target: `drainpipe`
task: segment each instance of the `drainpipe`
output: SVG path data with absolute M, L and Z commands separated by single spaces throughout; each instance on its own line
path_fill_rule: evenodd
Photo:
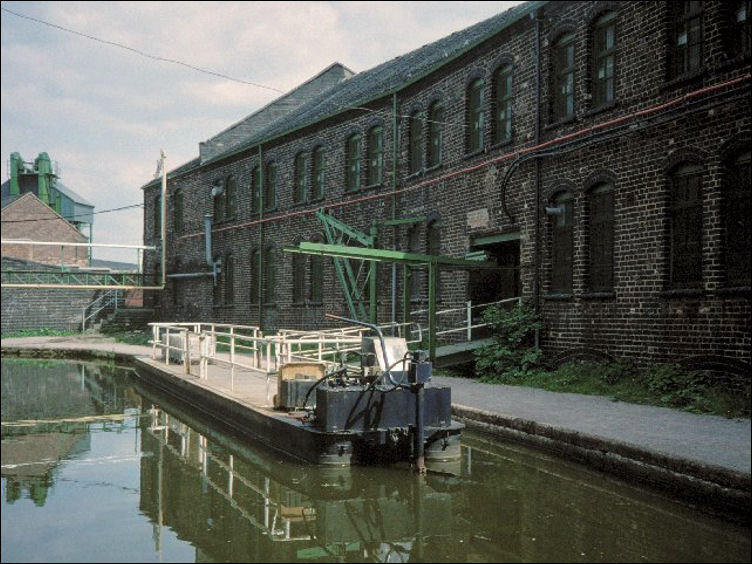
M 212 256 L 212 218 L 211 214 L 205 214 L 204 217 L 205 243 L 205 258 L 207 265 L 212 267 L 213 282 L 216 286 L 218 273 L 221 267 L 221 258 L 215 262 Z M 208 273 L 194 273 L 197 275 L 201 276 L 210 274 Z M 180 277 L 180 275 L 171 275 L 171 277 Z M 212 190 L 212 196 L 215 196 L 214 191 L 216 188 Z
M 396 219 L 396 198 L 398 167 L 397 163 L 399 135 L 398 131 L 397 110 L 397 93 L 394 92 L 392 98 L 393 113 L 392 116 L 393 140 L 392 144 L 393 148 L 392 153 L 392 184 L 393 192 L 392 196 L 391 217 L 392 220 Z M 393 262 L 391 266 L 391 320 L 393 331 L 396 321 L 396 294 L 397 272 L 397 265 Z M 394 250 L 397 250 L 397 235 L 399 227 L 396 224 L 393 228 L 393 240 L 392 245 Z
M 264 259 L 265 261 L 264 242 L 263 214 L 264 208 L 264 174 L 262 146 L 259 144 L 258 151 L 259 183 L 259 193 L 258 197 L 259 207 L 259 235 L 258 270 L 257 274 L 258 286 L 258 309 L 259 329 L 262 333 L 265 329 L 264 324 L 263 308 L 264 290 Z
M 541 194 L 541 159 L 534 159 L 535 173 L 535 223 L 533 295 L 534 305 L 535 315 L 540 315 L 540 255 L 541 237 L 540 228 L 541 206 L 540 202 Z M 536 60 L 535 81 L 535 146 L 540 145 L 541 117 L 540 113 L 541 97 L 540 87 L 541 77 L 541 48 L 540 50 L 542 9 L 535 10 L 530 16 L 535 19 L 535 56 Z M 537 349 L 540 344 L 540 329 L 535 329 L 535 345 Z

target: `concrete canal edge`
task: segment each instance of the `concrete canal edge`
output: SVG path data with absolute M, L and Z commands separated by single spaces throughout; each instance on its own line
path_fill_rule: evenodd
M 501 444 L 511 442 L 543 451 L 551 454 L 665 493 L 700 510 L 709 511 L 748 525 L 750 521 L 750 506 L 752 502 L 750 475 L 725 468 L 667 455 L 611 439 L 607 440 L 593 436 L 536 422 L 453 403 L 452 415 L 470 430 Z M 2 345 L 2 356 L 29 358 L 108 361 L 135 368 L 138 355 L 114 346 L 108 350 L 58 347 L 52 348 Z
M 659 490 L 700 509 L 706 509 L 748 524 L 750 520 L 749 508 L 752 501 L 749 475 L 729 469 L 671 456 L 640 448 L 634 445 L 613 440 L 607 440 L 570 430 L 558 428 L 533 421 L 481 410 L 463 405 L 452 404 L 452 416 L 465 424 L 468 429 L 499 443 L 512 442 L 547 452 L 561 458 L 585 465 L 592 469 L 615 475 L 628 481 Z

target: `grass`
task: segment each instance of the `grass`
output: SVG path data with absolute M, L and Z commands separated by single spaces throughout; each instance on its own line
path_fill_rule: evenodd
M 501 375 L 479 378 L 485 382 L 537 388 L 557 392 L 566 392 L 602 396 L 618 401 L 679 409 L 691 412 L 730 417 L 750 418 L 750 376 L 721 374 L 705 371 L 687 371 L 676 365 L 667 364 L 657 365 L 642 371 L 627 365 L 578 361 L 565 364 L 554 370 L 530 369 L 523 373 L 517 372 L 511 377 Z M 474 371 L 466 370 L 445 370 L 445 375 L 473 377 Z
M 80 334 L 80 332 L 71 330 L 43 329 L 37 329 L 33 330 L 24 330 L 2 333 L 1 338 L 18 338 L 25 337 L 48 336 L 70 336 Z

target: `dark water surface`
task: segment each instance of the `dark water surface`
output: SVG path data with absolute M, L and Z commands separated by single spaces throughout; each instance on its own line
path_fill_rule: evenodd
M 129 370 L 100 364 L 2 359 L 2 562 L 645 562 L 750 562 L 750 530 L 586 468 L 520 447 L 498 446 L 468 434 L 463 437 L 463 459 L 421 479 L 401 467 L 328 469 L 293 462 L 249 442 L 140 382 Z

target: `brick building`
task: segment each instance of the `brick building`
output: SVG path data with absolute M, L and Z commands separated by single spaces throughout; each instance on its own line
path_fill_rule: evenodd
M 164 320 L 197 320 L 260 325 L 267 330 L 325 325 L 323 313 L 348 314 L 331 259 L 282 252 L 286 245 L 327 239 L 315 212 L 318 208 L 359 231 L 377 235 L 377 247 L 462 257 L 481 250 L 505 268 L 496 273 L 445 271 L 439 277 L 441 308 L 511 296 L 527 297 L 543 315 L 542 345 L 549 358 L 585 351 L 647 362 L 698 360 L 750 364 L 750 2 L 529 2 L 357 75 L 337 63 L 287 95 L 201 145 L 198 157 L 168 174 L 167 215 L 167 290 L 155 299 Z M 400 320 L 403 276 L 384 265 L 378 269 L 379 321 Z M 144 245 L 159 244 L 160 186 L 156 180 L 143 186 L 145 208 Z M 406 293 L 417 303 L 426 298 L 426 276 L 416 272 Z M 146 256 L 147 272 L 159 272 L 159 253 Z

